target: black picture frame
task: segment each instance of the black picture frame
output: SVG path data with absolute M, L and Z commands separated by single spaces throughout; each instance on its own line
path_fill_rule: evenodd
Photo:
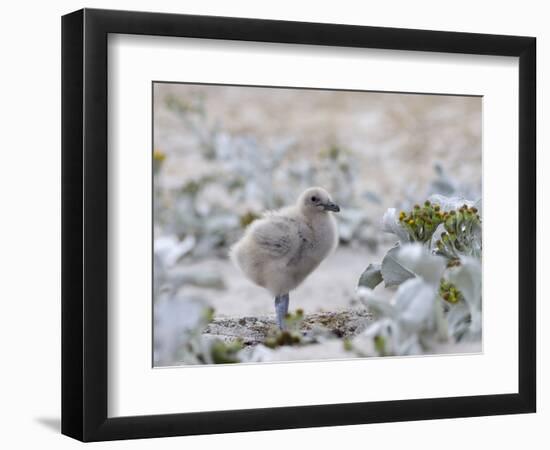
M 62 433 L 83 441 L 92 441 L 357 424 L 536 412 L 536 58 L 536 38 L 526 37 L 265 20 L 86 9 L 63 16 L 62 21 Z M 506 394 L 273 408 L 108 418 L 107 413 L 108 384 L 107 373 L 107 271 L 108 265 L 107 232 L 107 37 L 109 33 L 200 38 L 436 52 L 519 57 L 519 293 L 519 379 L 518 392 Z

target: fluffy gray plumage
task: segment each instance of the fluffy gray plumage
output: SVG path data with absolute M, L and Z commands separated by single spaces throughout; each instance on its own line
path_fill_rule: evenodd
M 277 298 L 285 295 L 288 308 L 288 293 L 299 285 L 337 246 L 338 236 L 336 221 L 331 212 L 338 212 L 339 208 L 332 200 L 327 191 L 317 186 L 303 192 L 295 205 L 278 210 L 265 213 L 262 218 L 251 223 L 240 240 L 231 248 L 230 255 L 232 260 L 250 280 L 268 290 Z

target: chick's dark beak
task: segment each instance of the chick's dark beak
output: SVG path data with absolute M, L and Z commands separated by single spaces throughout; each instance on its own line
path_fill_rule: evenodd
M 324 206 L 324 210 L 327 211 L 339 212 L 340 211 L 340 207 L 336 204 L 330 201 L 322 205 Z

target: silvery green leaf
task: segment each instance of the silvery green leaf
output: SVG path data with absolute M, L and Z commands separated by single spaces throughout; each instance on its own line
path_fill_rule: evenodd
M 361 334 L 368 337 L 373 337 L 377 335 L 381 335 L 385 337 L 391 336 L 396 333 L 393 332 L 397 325 L 391 318 L 386 317 L 375 322 L 368 326 L 366 330 Z
M 449 176 L 440 163 L 436 163 L 434 166 L 434 169 L 437 175 L 437 179 L 433 180 L 428 190 L 429 193 L 436 193 L 444 195 L 449 196 L 453 195 L 457 190 L 457 185 L 456 181 Z
M 448 174 L 440 163 L 437 163 L 434 167 L 437 176 L 435 180 L 433 180 L 428 189 L 428 195 L 433 194 L 438 194 L 449 197 L 477 198 L 479 191 L 470 184 L 462 184 Z
M 395 308 L 397 312 L 398 321 L 402 324 L 404 328 L 410 331 L 417 331 L 423 328 L 432 326 L 434 318 L 434 303 L 436 299 L 436 289 L 431 285 L 419 278 L 405 281 L 399 288 L 396 294 L 395 301 Z
M 377 204 L 381 204 L 383 202 L 382 201 L 379 195 L 376 193 L 372 191 L 365 191 L 363 194 L 364 198 L 365 198 L 373 203 Z
M 403 244 L 410 241 L 409 235 L 405 229 L 400 225 L 395 208 L 389 208 L 384 214 L 382 221 L 382 230 L 388 233 L 395 234 Z
M 455 329 L 460 323 L 465 322 L 469 320 L 469 310 L 468 305 L 464 302 L 459 302 L 447 305 L 449 309 L 446 315 L 450 329 Z
M 221 290 L 226 288 L 225 283 L 220 273 L 214 271 L 196 270 L 181 269 L 172 271 L 170 278 L 174 283 L 180 286 L 186 284 L 206 288 Z
M 338 232 L 340 241 L 346 243 L 351 241 L 353 236 L 354 230 L 350 224 L 348 223 L 342 223 L 338 225 Z
M 395 317 L 395 310 L 393 306 L 386 300 L 380 298 L 375 294 L 373 290 L 367 287 L 361 286 L 357 290 L 357 294 L 360 301 L 366 306 L 378 315 L 384 317 Z
M 475 258 L 465 257 L 461 259 L 461 265 L 455 268 L 450 269 L 446 276 L 451 283 L 453 283 L 462 294 L 464 298 L 471 310 L 481 310 L 482 283 L 481 262 Z
M 239 358 L 244 362 L 252 363 L 268 361 L 272 361 L 273 357 L 274 350 L 267 347 L 261 344 L 260 344 L 253 347 L 245 348 L 239 352 Z
M 340 239 L 344 242 L 350 242 L 356 233 L 368 220 L 366 213 L 363 210 L 355 208 L 346 208 L 336 215 L 339 225 L 338 224 Z
M 440 299 L 436 299 L 434 304 L 436 335 L 438 341 L 447 341 L 449 337 L 449 326 L 447 318 L 445 316 L 443 304 Z
M 364 286 L 373 289 L 382 282 L 381 265 L 379 264 L 369 264 L 368 266 L 361 276 L 359 280 L 359 286 Z
M 481 263 L 475 258 L 471 258 L 465 257 L 461 259 L 461 265 L 449 270 L 446 276 L 449 281 L 454 284 L 461 293 L 465 301 L 451 307 L 448 315 L 449 325 L 453 327 L 453 333 L 457 340 L 474 341 L 481 339 L 482 323 L 481 303 L 482 295 L 482 282 Z
M 449 334 L 454 337 L 457 342 L 462 340 L 463 336 L 467 333 L 470 325 L 470 321 L 471 317 L 469 308 L 465 302 L 460 302 L 449 306 L 449 310 L 446 315 L 447 320 L 449 329 Z
M 452 195 L 456 190 L 456 186 L 448 180 L 442 179 L 437 179 L 432 182 L 429 189 L 429 192 L 437 192 L 444 195 Z
M 434 164 L 434 170 L 439 177 L 446 177 L 446 173 L 442 164 L 439 161 Z
M 478 311 L 472 311 L 471 318 L 471 322 L 464 340 L 469 341 L 476 341 L 481 340 L 482 328 L 482 318 L 481 311 L 477 310 Z
M 179 241 L 176 236 L 171 235 L 169 236 L 160 237 L 154 240 L 154 253 L 162 262 L 165 267 L 171 267 L 183 256 L 191 251 L 195 245 L 196 241 L 195 237 L 192 235 L 188 235 L 183 241 Z
M 423 246 L 419 243 L 414 243 L 395 246 L 389 250 L 382 262 L 381 269 L 381 273 L 386 286 L 395 286 L 400 284 L 409 279 L 418 275 L 428 282 L 434 284 L 439 283 L 442 274 L 445 268 L 445 262 L 444 258 L 432 254 Z
M 398 245 L 388 251 L 383 260 L 381 266 L 381 273 L 386 287 L 396 286 L 411 278 L 415 277 L 415 273 L 405 267 L 396 259 L 400 246 Z
M 187 333 L 191 332 L 202 331 L 202 328 L 208 323 L 207 316 L 208 304 L 202 299 L 194 297 L 185 297 L 171 300 L 159 305 L 155 306 L 155 319 L 160 319 L 169 322 L 182 331 Z
M 423 349 L 419 341 L 419 336 L 416 334 L 412 334 L 408 336 L 397 345 L 395 350 L 396 354 L 401 356 L 416 355 L 423 353 Z
M 372 226 L 365 224 L 361 226 L 357 233 L 357 240 L 362 243 L 366 245 L 372 252 L 377 252 L 378 247 L 379 243 L 379 230 Z
M 354 346 L 357 340 L 360 349 L 370 350 L 371 346 L 365 343 L 361 343 L 364 339 L 369 340 L 374 343 L 375 337 L 383 338 L 384 342 L 384 353 L 387 355 L 396 354 L 396 343 L 400 341 L 401 337 L 401 332 L 399 324 L 393 319 L 388 317 L 384 317 L 369 325 L 365 331 L 357 336 L 357 337 L 353 342 Z
M 397 251 L 394 258 L 396 262 L 410 272 L 422 278 L 429 283 L 438 285 L 446 266 L 446 262 L 444 258 L 440 256 L 434 255 L 427 250 L 424 246 L 419 243 L 415 243 L 400 246 Z
M 238 216 L 234 214 L 230 214 L 218 213 L 209 216 L 207 221 L 203 225 L 206 233 L 224 233 L 230 230 L 235 229 L 239 227 L 239 220 Z
M 373 338 L 369 336 L 363 334 L 359 334 L 352 339 L 351 344 L 351 351 L 358 356 L 363 358 L 365 357 L 378 356 Z
M 224 237 L 220 234 L 208 234 L 201 237 L 201 238 L 195 247 L 193 253 L 194 256 L 205 256 L 211 254 L 212 250 L 220 246 L 224 240 Z
M 208 322 L 209 314 L 209 308 L 205 301 L 198 298 L 190 297 L 182 298 L 167 298 L 161 301 L 156 302 L 154 308 L 154 355 L 155 363 L 163 364 L 172 363 L 178 358 L 178 350 L 181 345 L 185 343 L 190 343 L 198 337 Z

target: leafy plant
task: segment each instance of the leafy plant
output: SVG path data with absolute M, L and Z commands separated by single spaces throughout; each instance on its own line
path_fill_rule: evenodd
M 478 209 L 469 201 L 462 199 L 451 199 L 436 195 L 424 202 L 423 206 L 415 205 L 410 212 L 401 211 L 398 215 L 395 208 L 391 208 L 386 211 L 382 220 L 383 230 L 396 236 L 399 240 L 394 247 L 389 250 L 383 259 L 381 264 L 369 264 L 359 280 L 359 285 L 373 289 L 383 281 L 386 287 L 397 286 L 416 275 L 412 269 L 399 262 L 396 258 L 396 254 L 404 244 L 416 242 L 421 244 L 431 253 L 442 256 L 446 259 L 448 266 L 459 265 L 462 257 L 467 256 L 480 258 L 482 246 L 481 241 L 481 220 Z
M 432 243 L 432 246 L 435 252 L 447 258 L 452 265 L 455 262 L 459 262 L 461 256 L 468 256 L 481 257 L 481 222 L 477 208 L 465 204 L 457 210 L 452 210 L 445 214 L 443 222 L 438 234 Z
M 288 313 L 285 317 L 284 321 L 285 325 L 285 329 L 283 330 L 276 329 L 271 335 L 266 338 L 265 345 L 269 348 L 275 348 L 286 345 L 298 345 L 303 343 L 302 335 L 300 331 L 300 327 L 304 318 L 304 313 L 302 309 L 297 309 L 295 313 Z
M 481 336 L 481 220 L 478 209 L 471 202 L 434 195 L 421 206 L 416 204 L 410 212 L 401 211 L 398 215 L 393 208 L 388 210 L 383 218 L 384 229 L 400 238 L 397 244 L 387 252 L 381 264 L 369 264 L 359 280 L 358 298 L 376 314 L 377 318 L 351 345 L 360 354 L 372 352 L 380 356 L 417 354 L 431 351 L 443 342 L 479 341 Z M 373 289 L 383 281 L 386 287 L 397 286 L 395 296 L 389 301 L 380 298 Z
M 182 289 L 187 285 L 196 285 L 219 289 L 223 287 L 223 282 L 213 274 L 203 273 L 191 273 L 187 271 L 178 270 L 175 266 L 178 259 L 187 249 L 184 243 L 178 244 L 175 238 L 169 239 L 164 238 L 155 243 L 155 259 L 153 288 L 154 296 L 154 361 L 155 365 L 186 364 L 216 364 L 241 362 L 237 354 L 242 348 L 242 343 L 238 341 L 227 343 L 217 339 L 209 339 L 203 335 L 203 331 L 214 316 L 214 310 L 206 301 L 199 297 L 181 294 Z

